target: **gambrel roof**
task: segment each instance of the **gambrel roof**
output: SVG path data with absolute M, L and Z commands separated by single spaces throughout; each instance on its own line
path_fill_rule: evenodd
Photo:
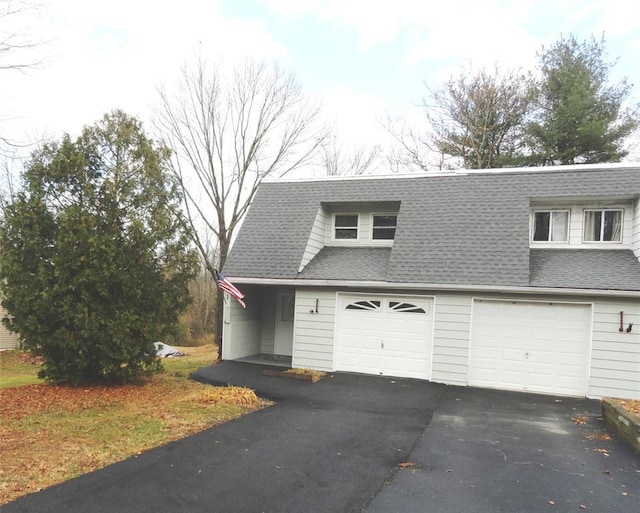
M 640 263 L 633 250 L 640 255 L 640 166 L 610 164 L 541 168 L 355 178 L 269 181 L 261 185 L 231 251 L 224 270 L 228 277 L 291 280 L 367 281 L 431 285 L 640 290 Z M 603 200 L 611 202 L 632 201 L 635 206 L 635 236 L 639 241 L 623 249 L 531 249 L 530 226 L 532 202 L 554 200 L 573 203 Z M 356 204 L 368 202 L 399 202 L 397 228 L 392 248 L 325 247 L 300 271 L 301 263 L 318 211 L 326 204 Z

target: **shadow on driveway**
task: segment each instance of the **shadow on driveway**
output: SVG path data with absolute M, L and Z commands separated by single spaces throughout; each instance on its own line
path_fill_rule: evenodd
M 27 512 L 85 513 L 116 512 L 279 512 L 376 512 L 546 512 L 585 511 L 632 513 L 640 512 L 640 456 L 618 442 L 601 440 L 603 431 L 598 402 L 445 386 L 416 380 L 335 373 L 316 383 L 262 376 L 264 367 L 246 363 L 224 362 L 198 371 L 194 378 L 207 383 L 249 386 L 260 395 L 277 401 L 276 405 L 156 449 L 3 506 L 2 513 Z

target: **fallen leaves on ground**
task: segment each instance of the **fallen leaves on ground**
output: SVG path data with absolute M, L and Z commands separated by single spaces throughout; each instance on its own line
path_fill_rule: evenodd
M 613 438 L 610 434 L 606 433 L 598 432 L 594 432 L 596 433 L 592 433 L 585 435 L 585 438 L 591 440 L 604 441 L 608 441 L 613 440 Z
M 0 505 L 22 496 L 137 454 L 237 417 L 267 405 L 256 397 L 252 390 L 238 387 L 215 387 L 164 374 L 155 377 L 143 386 L 90 387 L 78 388 L 41 384 L 0 389 Z
M 640 400 L 626 400 L 616 399 L 615 402 L 622 406 L 627 410 L 639 417 L 640 417 Z

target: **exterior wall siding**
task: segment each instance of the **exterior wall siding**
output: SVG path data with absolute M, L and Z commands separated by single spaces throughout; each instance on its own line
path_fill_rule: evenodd
M 472 296 L 462 294 L 438 294 L 435 301 L 432 370 L 432 381 L 437 382 L 458 385 L 466 385 L 467 381 L 468 367 L 469 342 Z
M 336 291 L 329 289 L 297 289 L 296 294 L 295 317 L 293 359 L 292 363 L 294 367 L 307 368 L 324 371 L 333 371 L 333 361 Z M 317 299 L 319 312 L 315 312 Z
M 0 325 L 0 350 L 14 349 L 19 347 L 19 339 L 18 334 L 9 332 L 1 323 Z M 6 315 L 6 312 L 0 306 L 0 319 Z
M 631 246 L 634 253 L 640 261 L 640 199 L 638 199 L 634 202 L 633 209 L 632 231 L 631 238 Z
M 594 398 L 609 397 L 640 399 L 640 299 L 597 298 L 582 296 L 567 296 L 503 294 L 437 293 L 430 291 L 371 291 L 376 293 L 401 294 L 405 293 L 435 296 L 433 333 L 432 378 L 434 382 L 463 386 L 467 384 L 473 299 L 480 298 L 519 301 L 545 301 L 561 303 L 586 303 L 594 305 L 590 340 L 584 342 L 590 346 L 587 395 Z M 336 305 L 337 288 L 310 288 L 296 289 L 294 338 L 292 363 L 294 367 L 333 371 Z M 233 359 L 273 350 L 273 341 L 276 287 L 247 287 L 242 288 L 247 294 L 247 309 L 243 310 L 234 299 L 227 297 L 225 305 L 225 324 L 224 359 Z M 620 332 L 620 311 L 624 317 L 624 330 Z M 630 333 L 625 330 L 631 322 L 633 327 Z
M 323 208 L 321 206 L 318 211 L 309 236 L 306 248 L 305 248 L 298 272 L 301 272 L 306 266 L 319 252 L 325 246 L 327 217 Z
M 15 349 L 19 347 L 19 340 L 16 334 L 8 331 L 2 327 L 0 327 L 0 350 Z
M 223 345 L 223 359 L 236 359 L 259 353 L 260 349 L 260 334 L 261 330 L 260 311 L 261 302 L 259 287 L 243 286 L 242 290 L 247 296 L 247 309 L 243 309 L 235 299 L 225 293 L 224 304 Z
M 640 301 L 611 301 L 595 301 L 594 310 L 591 364 L 589 386 L 589 396 L 596 397 L 614 397 L 632 399 L 640 399 Z M 623 312 L 624 323 L 623 332 L 619 332 L 620 324 L 620 312 Z M 630 333 L 625 332 L 630 322 L 634 324 Z

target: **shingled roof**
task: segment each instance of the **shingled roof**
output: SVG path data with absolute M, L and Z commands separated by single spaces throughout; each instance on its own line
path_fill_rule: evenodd
M 640 198 L 640 168 L 627 166 L 572 166 L 542 169 L 399 176 L 266 182 L 260 187 L 231 251 L 224 270 L 228 277 L 299 280 L 303 282 L 310 279 L 372 281 L 431 285 L 529 287 L 640 290 L 640 263 L 630 250 L 530 250 L 529 231 L 531 201 L 542 199 L 575 202 L 604 198 L 611 201 Z M 317 213 L 323 203 L 386 202 L 400 202 L 395 239 L 392 248 L 347 248 L 325 247 L 300 274 L 299 268 Z M 606 272 L 613 267 L 620 273 Z

